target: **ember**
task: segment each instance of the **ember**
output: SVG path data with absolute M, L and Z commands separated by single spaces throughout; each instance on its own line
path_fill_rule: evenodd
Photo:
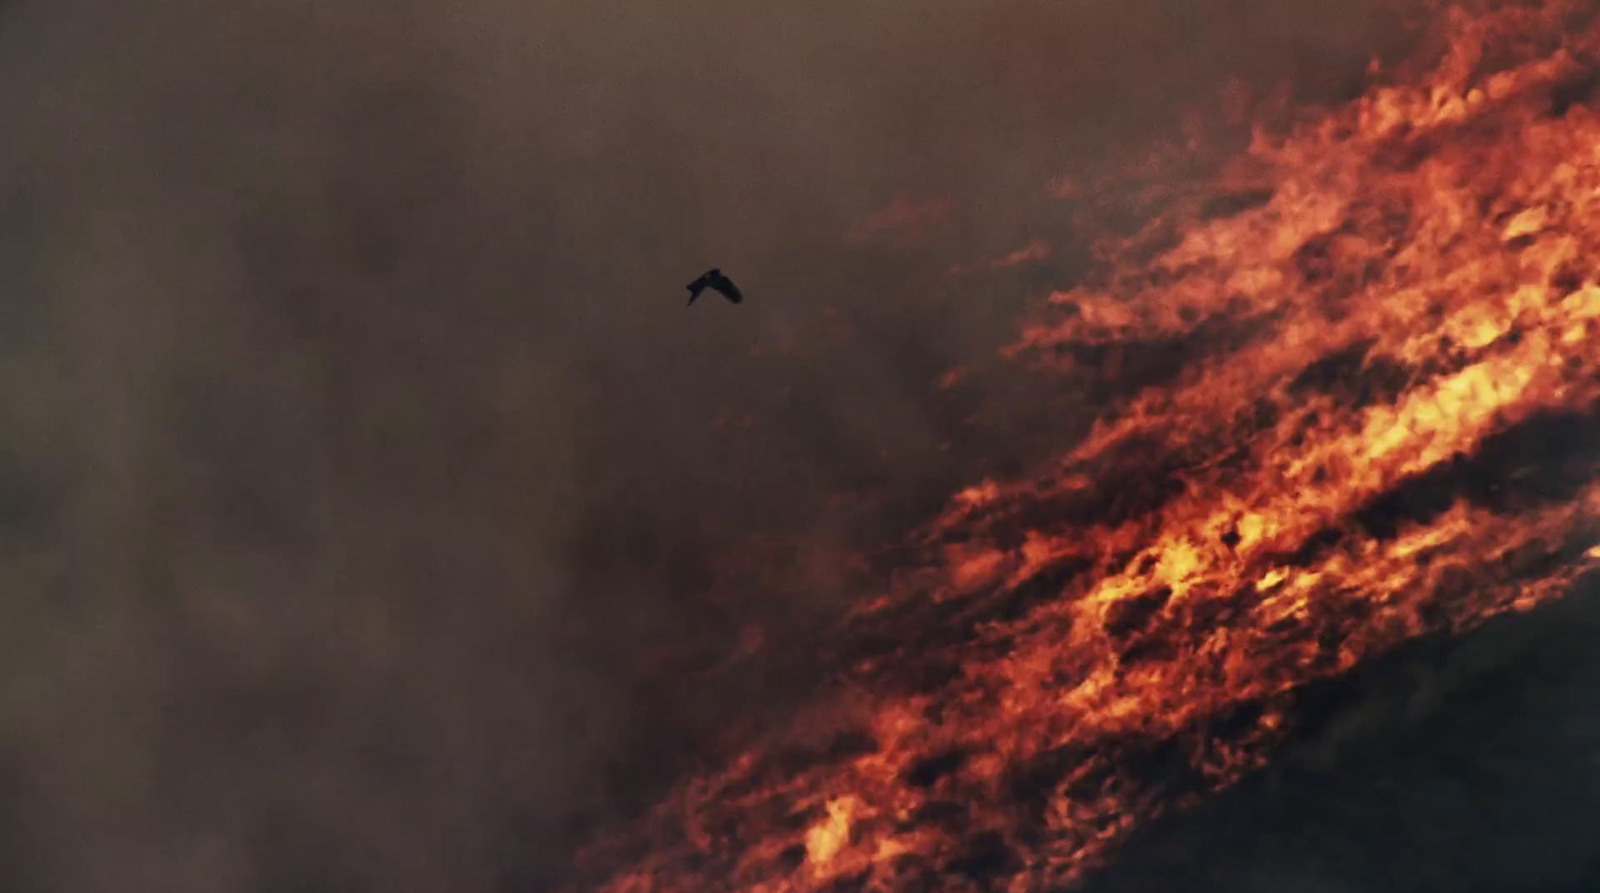
M 1198 214 L 1156 222 L 1178 236 L 1152 259 L 1139 236 L 1103 248 L 1108 264 L 1094 283 L 1054 295 L 1049 313 L 1029 323 L 1015 354 L 1079 377 L 1106 374 L 1106 359 L 1153 344 L 1198 344 L 1140 386 L 1079 445 L 1028 480 L 984 483 L 961 493 L 920 535 L 930 574 L 905 575 L 852 616 L 832 647 L 841 662 L 839 730 L 873 745 L 798 766 L 760 748 L 684 787 L 626 842 L 635 857 L 601 886 L 612 893 L 868 890 L 1053 891 L 1082 877 L 1134 825 L 1193 803 L 1260 766 L 1294 726 L 1296 692 L 1423 634 L 1462 631 L 1496 614 L 1556 600 L 1600 555 L 1600 283 L 1600 118 L 1585 105 L 1600 69 L 1600 30 L 1588 5 L 1556 2 L 1440 14 L 1449 49 L 1428 71 L 1385 83 L 1279 138 L 1261 134 Z M 608 865 L 615 841 L 588 854 L 592 866 Z

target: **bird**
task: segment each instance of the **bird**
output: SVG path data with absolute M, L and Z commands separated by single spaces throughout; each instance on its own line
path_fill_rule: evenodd
M 721 294 L 731 303 L 738 304 L 742 302 L 742 294 L 735 284 L 717 268 L 712 268 L 686 286 L 690 293 L 690 297 L 687 306 L 691 306 L 705 289 L 709 288 Z

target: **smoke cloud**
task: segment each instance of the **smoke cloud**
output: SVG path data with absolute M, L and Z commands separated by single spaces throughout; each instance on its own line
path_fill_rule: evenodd
M 0 783 L 0 888 L 19 892 L 534 891 L 553 883 L 584 832 L 638 808 L 730 723 L 801 696 L 816 681 L 797 653 L 852 593 L 799 558 L 750 553 L 750 538 L 852 548 L 908 524 L 957 484 L 1036 460 L 1078 425 L 1051 384 L 1017 374 L 944 397 L 931 385 L 951 367 L 989 360 L 1042 280 L 979 294 L 949 288 L 948 265 L 1013 251 L 1057 221 L 1043 182 L 1174 133 L 1182 110 L 1233 77 L 1264 85 L 1291 77 L 1311 97 L 1338 95 L 1394 30 L 1378 5 L 1267 2 L 812 2 L 774 6 L 714 0 L 544 2 L 8 0 L 0 10 L 0 321 Z M 951 213 L 905 240 L 851 241 L 852 226 L 899 196 L 946 201 Z M 686 674 L 733 649 L 754 628 L 773 645 L 770 667 L 737 687 L 701 686 Z M 745 306 L 683 305 L 682 283 L 718 264 L 750 295 Z M 876 501 L 842 510 L 834 496 L 867 493 Z M 1070 277 L 1070 257 L 1038 275 Z

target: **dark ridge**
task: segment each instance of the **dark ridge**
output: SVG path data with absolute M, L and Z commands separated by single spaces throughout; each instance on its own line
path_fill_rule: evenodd
M 1354 513 L 1354 522 L 1370 535 L 1383 541 L 1396 536 L 1403 522 L 1429 523 L 1449 508 L 1458 498 L 1498 513 L 1510 513 L 1569 500 L 1600 471 L 1600 452 L 1594 448 L 1600 441 L 1600 416 L 1590 413 L 1553 412 L 1540 414 L 1486 439 L 1474 454 L 1455 458 L 1409 478 Z
M 1295 688 L 1289 695 L 1285 717 L 1297 738 L 1304 740 L 1321 736 L 1359 704 L 1374 678 L 1383 676 L 1391 657 L 1380 657 L 1368 664 L 1346 674 L 1312 681 Z M 1411 640 L 1404 649 L 1410 660 L 1442 660 L 1443 655 L 1452 647 L 1450 633 L 1437 632 Z
M 1271 766 L 1198 805 L 1135 829 L 1104 867 L 1073 889 L 1085 893 L 1166 893 L 1178 876 L 1193 893 L 1233 893 L 1245 890 L 1391 891 L 1395 893 L 1576 893 L 1600 889 L 1600 854 L 1592 830 L 1600 820 L 1595 752 L 1600 745 L 1600 724 L 1590 696 L 1600 672 L 1592 640 L 1600 626 L 1600 573 L 1581 578 L 1568 598 L 1525 614 L 1505 614 L 1462 636 L 1437 634 L 1407 643 L 1339 677 L 1298 687 L 1290 695 L 1293 734 Z
M 926 757 L 912 764 L 904 773 L 902 778 L 905 783 L 915 788 L 926 788 L 931 787 L 944 777 L 960 769 L 969 758 L 969 754 L 961 750 L 954 750 Z
M 1574 75 L 1557 82 L 1550 91 L 1549 96 L 1550 103 L 1548 112 L 1551 117 L 1562 117 L 1573 105 L 1588 104 L 1600 86 L 1600 70 L 1591 69 Z
M 1203 203 L 1199 211 L 1199 219 L 1204 220 L 1231 217 L 1248 210 L 1263 206 L 1271 200 L 1275 193 L 1274 188 L 1254 188 L 1235 192 L 1210 198 Z

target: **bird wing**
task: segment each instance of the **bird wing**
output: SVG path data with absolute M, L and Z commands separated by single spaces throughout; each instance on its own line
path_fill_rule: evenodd
M 687 306 L 693 304 L 694 302 L 709 284 L 708 277 L 703 275 L 687 285 L 686 287 L 690 294 Z
M 730 279 L 723 274 L 712 279 L 708 282 L 709 286 L 720 293 L 731 302 L 739 304 L 742 300 L 742 293 Z

